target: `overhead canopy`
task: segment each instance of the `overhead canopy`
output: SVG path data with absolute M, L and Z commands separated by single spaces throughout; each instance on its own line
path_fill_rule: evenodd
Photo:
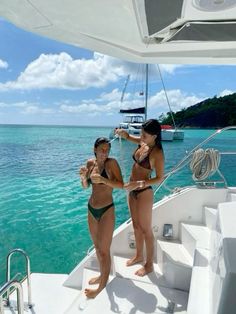
M 0 0 L 0 15 L 23 29 L 60 41 L 134 62 L 151 63 L 215 63 L 229 64 L 236 63 L 236 0 L 85 0 L 69 0 L 65 1 L 59 0 Z

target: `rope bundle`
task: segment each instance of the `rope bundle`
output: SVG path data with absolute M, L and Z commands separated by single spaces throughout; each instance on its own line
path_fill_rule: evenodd
M 203 180 L 212 175 L 217 171 L 220 163 L 220 154 L 218 150 L 215 150 L 211 148 L 209 148 L 205 150 L 201 149 L 196 150 L 193 154 L 193 155 L 192 159 L 190 163 L 190 168 L 193 174 L 192 176 L 194 180 Z

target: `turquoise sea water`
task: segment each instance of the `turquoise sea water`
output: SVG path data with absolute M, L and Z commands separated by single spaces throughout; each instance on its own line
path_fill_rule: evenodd
M 4 280 L 4 274 L 7 254 L 12 248 L 20 247 L 27 252 L 31 260 L 31 267 L 33 272 L 61 273 L 69 273 L 83 257 L 91 244 L 87 226 L 87 202 L 90 191 L 81 188 L 78 176 L 78 168 L 85 163 L 87 159 L 93 156 L 93 143 L 98 136 L 109 136 L 111 128 L 36 126 L 0 126 L 0 285 Z M 185 156 L 186 151 L 189 151 L 206 137 L 212 134 L 214 130 L 185 130 L 185 138 L 183 142 L 163 143 L 165 155 L 166 171 L 168 171 Z M 131 155 L 136 146 L 131 143 L 117 140 L 112 143 L 111 156 L 118 158 L 126 182 L 128 179 L 132 163 Z M 116 227 L 129 218 L 129 213 L 127 208 L 125 191 L 117 190 L 113 192 L 116 206 Z M 208 147 L 219 146 L 223 151 L 236 150 L 236 131 L 230 131 L 217 137 Z M 236 167 L 236 156 L 223 156 L 221 166 L 230 184 L 236 185 L 235 179 Z M 168 181 L 170 187 L 193 184 L 190 173 L 187 167 Z M 169 193 L 162 188 L 155 196 L 156 201 L 164 195 Z

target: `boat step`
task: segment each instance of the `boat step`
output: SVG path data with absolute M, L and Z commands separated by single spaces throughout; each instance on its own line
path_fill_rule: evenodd
M 209 249 L 210 243 L 210 233 L 209 229 L 205 226 L 201 225 L 184 223 L 181 223 L 181 239 L 182 243 L 189 253 L 193 259 L 194 255 L 194 252 L 196 247 L 205 249 Z
M 83 313 L 86 314 L 94 314 L 98 313 L 109 314 L 114 312 L 117 313 L 137 313 L 141 314 L 146 313 L 171 313 L 186 314 L 188 298 L 188 293 L 182 291 L 161 287 L 141 281 L 128 279 L 119 277 L 115 277 L 99 295 L 91 302 L 89 302 L 88 306 L 84 308 Z M 69 314 L 75 314 L 75 312 Z
M 31 313 L 43 314 L 47 313 L 54 314 L 63 314 L 69 307 L 79 294 L 79 291 L 65 287 L 63 287 L 63 283 L 68 276 L 67 274 L 51 274 L 35 273 L 31 273 L 32 297 L 32 301 L 34 305 L 32 309 L 25 308 L 24 313 Z M 12 309 L 4 308 L 4 314 L 14 314 L 18 313 L 15 309 L 17 297 L 16 296 L 16 290 L 10 297 L 10 301 L 14 308 Z M 28 297 L 27 288 L 27 283 L 25 279 L 23 283 L 23 289 L 24 301 L 25 305 Z
M 235 202 L 236 200 L 236 193 L 229 193 L 229 201 L 231 202 Z
M 173 241 L 157 240 L 157 261 L 161 271 L 163 274 L 167 282 L 169 287 L 187 291 L 189 290 L 192 270 L 193 260 L 183 245 L 177 241 Z
M 209 300 L 211 299 L 210 294 L 212 293 L 211 290 L 209 278 L 210 276 L 209 255 L 209 251 L 204 249 L 198 249 L 198 247 L 195 251 L 194 260 L 191 283 L 189 294 L 188 309 L 187 313 L 195 314 L 199 314 L 199 309 L 201 309 L 201 314 L 210 314 L 209 305 Z
M 118 256 L 114 256 L 113 260 L 114 262 L 114 268 L 115 274 L 116 276 L 130 279 L 144 282 L 149 283 L 155 283 L 158 285 L 166 287 L 167 285 L 166 281 L 161 272 L 159 267 L 155 262 L 154 265 L 154 271 L 146 276 L 141 277 L 136 275 L 135 274 L 136 271 L 142 267 L 141 263 L 137 264 L 127 267 L 126 264 L 128 260 L 128 258 Z
M 206 206 L 204 206 L 204 223 L 209 229 L 213 229 L 215 225 L 216 221 L 217 213 L 217 208 L 210 207 Z

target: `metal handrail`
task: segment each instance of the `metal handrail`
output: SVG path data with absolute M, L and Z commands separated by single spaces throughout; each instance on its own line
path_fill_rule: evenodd
M 15 287 L 13 288 L 17 289 L 17 308 L 18 314 L 24 314 L 24 305 L 23 294 L 23 290 L 22 286 L 20 282 L 16 280 L 12 280 L 7 282 L 1 287 L 0 288 L 0 313 L 2 314 L 4 313 L 4 309 L 2 301 L 2 296 L 10 290 L 10 288 Z
M 30 266 L 30 262 L 29 258 L 27 254 L 24 250 L 17 248 L 18 249 L 13 249 L 7 256 L 7 261 L 6 278 L 6 282 L 8 282 L 10 281 L 11 265 L 11 256 L 15 253 L 20 253 L 25 257 L 26 263 L 27 282 L 28 296 L 28 305 L 30 309 L 33 305 L 32 301 L 31 288 L 31 275 Z M 10 292 L 8 289 L 6 298 L 7 300 L 8 305 L 9 303 L 9 298 Z
M 95 247 L 94 245 L 93 245 L 89 247 L 87 251 L 87 256 L 89 256 L 90 255 L 92 251 Z
M 173 167 L 173 169 L 165 175 L 163 180 L 156 189 L 154 194 L 156 194 L 163 185 L 165 185 L 166 181 L 175 173 L 186 164 L 184 164 L 188 159 L 188 161 L 187 164 L 189 162 L 188 158 L 189 159 L 196 150 L 201 147 L 208 142 L 214 137 L 219 134 L 225 131 L 232 129 L 236 129 L 236 126 L 230 126 L 218 130 L 208 137 L 203 141 L 199 144 L 194 147 L 175 167 Z M 223 152 L 220 154 L 227 154 L 225 155 L 235 154 L 235 152 Z

